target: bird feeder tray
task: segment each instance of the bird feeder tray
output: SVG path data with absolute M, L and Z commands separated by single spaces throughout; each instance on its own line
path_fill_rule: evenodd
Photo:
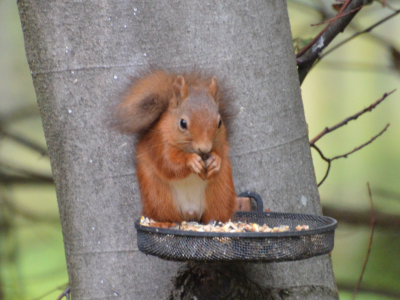
M 246 192 L 239 195 L 239 197 L 248 197 L 257 201 L 257 211 L 251 212 L 235 212 L 231 222 L 255 223 L 261 226 L 265 224 L 270 227 L 289 226 L 289 230 L 282 232 L 207 232 L 185 231 L 177 229 L 165 229 L 140 225 L 140 219 L 134 223 L 137 230 L 137 241 L 139 250 L 144 253 L 157 256 L 162 259 L 178 261 L 201 261 L 205 262 L 222 261 L 274 262 L 299 260 L 330 253 L 334 246 L 334 232 L 337 226 L 337 221 L 329 217 L 306 214 L 271 212 L 263 212 L 262 201 L 258 194 Z M 307 225 L 309 229 L 299 231 L 295 229 L 299 226 Z

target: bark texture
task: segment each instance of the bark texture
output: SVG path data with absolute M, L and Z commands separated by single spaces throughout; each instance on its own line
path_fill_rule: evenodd
M 210 71 L 230 85 L 240 110 L 231 141 L 231 153 L 236 191 L 256 191 L 263 196 L 266 207 L 274 211 L 299 212 L 321 214 L 321 208 L 311 158 L 285 0 L 262 1 L 130 1 L 126 0 L 78 1 L 19 0 L 18 4 L 24 33 L 26 50 L 41 113 L 55 181 L 63 231 L 68 270 L 73 299 L 164 299 L 175 296 L 181 299 L 190 299 L 179 293 L 179 280 L 185 276 L 184 270 L 174 279 L 181 264 L 143 255 L 137 249 L 134 222 L 140 215 L 140 203 L 134 168 L 132 139 L 111 130 L 107 125 L 110 112 L 129 80 L 129 76 L 151 65 L 159 66 L 179 71 L 194 67 Z M 243 273 L 238 278 L 251 290 L 256 287 L 260 292 L 253 299 L 337 299 L 330 259 L 325 256 L 297 262 L 272 264 L 243 264 L 233 269 Z M 226 270 L 211 269 L 223 283 Z M 220 299 L 235 299 L 235 294 L 228 295 L 221 292 Z

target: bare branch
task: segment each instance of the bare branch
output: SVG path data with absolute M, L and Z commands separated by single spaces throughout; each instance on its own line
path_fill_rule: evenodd
M 49 215 L 42 214 L 38 214 L 18 206 L 10 199 L 4 195 L 2 193 L 1 196 L 1 203 L 4 204 L 4 208 L 5 208 L 10 211 L 13 215 L 17 215 L 20 216 L 26 220 L 28 220 L 32 222 L 37 222 L 55 224 L 60 224 L 60 220 L 58 216 L 54 217 Z
M 347 158 L 347 156 L 361 149 L 370 144 L 377 138 L 385 132 L 390 125 L 391 124 L 387 124 L 383 130 L 376 135 L 372 137 L 369 141 L 355 148 L 351 151 L 347 153 L 333 157 L 334 158 L 326 158 L 323 154 L 321 150 L 314 144 L 310 143 L 310 147 L 314 148 L 318 152 L 322 159 L 326 161 L 328 163 L 328 167 L 326 172 L 322 180 L 318 183 L 318 187 L 323 183 L 329 174 L 329 173 L 331 166 L 332 161 L 341 158 Z
M 332 158 L 329 160 L 332 161 L 341 158 L 347 158 L 347 156 L 359 150 L 372 143 L 373 141 L 384 133 L 390 125 L 389 123 L 388 123 L 381 132 L 380 132 L 376 135 L 372 137 L 369 141 L 355 148 L 351 151 L 342 155 L 339 155 Z
M 324 176 L 320 182 L 318 184 L 318 188 L 324 182 L 329 174 L 329 173 L 331 166 L 331 159 L 326 158 L 323 154 L 321 150 L 314 144 L 309 145 L 316 150 L 319 153 L 320 157 L 328 163 L 328 166 Z
M 366 268 L 369 258 L 371 250 L 373 240 L 373 236 L 375 228 L 376 220 L 373 204 L 372 194 L 371 191 L 369 183 L 367 183 L 368 190 L 370 202 L 370 211 L 371 227 L 371 231 L 369 240 L 367 253 L 360 276 L 355 289 L 353 293 L 353 295 L 352 299 L 354 300 L 356 297 L 360 287 L 364 273 L 365 273 Z
M 63 294 L 62 292 L 62 296 L 65 292 L 66 291 L 65 287 L 66 285 L 68 289 L 69 288 L 68 284 L 70 283 L 68 283 L 57 287 L 52 290 L 49 291 L 37 298 L 33 299 L 34 300 L 40 300 L 49 295 L 52 293 L 56 292 L 58 290 L 64 289 Z
M 63 292 L 57 299 L 57 300 L 61 300 L 64 296 L 66 299 L 67 300 L 71 299 L 70 298 L 70 286 L 68 286 Z
M 365 0 L 347 0 L 342 6 L 335 19 L 328 24 L 313 40 L 296 55 L 297 59 L 298 68 L 300 83 L 302 83 L 311 68 L 316 60 L 318 59 L 320 54 L 330 43 L 338 34 L 344 31 L 344 30 L 351 21 L 355 15 L 359 12 L 361 7 L 369 2 Z M 346 15 L 339 18 L 342 14 L 346 14 Z
M 312 24 L 309 26 L 316 26 L 324 24 L 335 21 L 336 20 L 352 13 L 358 10 L 359 10 L 364 7 L 365 4 L 361 6 L 354 9 L 349 12 L 339 15 L 336 16 L 332 18 L 319 23 Z
M 5 114 L 1 114 L 0 112 L 0 125 L 4 126 L 10 123 L 17 122 L 21 120 L 25 120 L 25 119 L 33 117 L 40 117 L 38 106 L 37 104 L 30 104 L 20 108 L 8 112 Z M 10 103 L 13 100 L 9 99 Z
M 26 176 L 27 177 L 22 177 L 20 178 L 24 178 L 47 182 L 53 182 L 53 180 L 52 176 L 48 175 L 46 175 L 31 171 L 8 164 L 1 161 L 0 162 L 0 168 L 16 173 Z M 0 175 L 4 175 L 3 176 L 5 180 L 8 178 L 6 178 L 8 174 L 3 173 L 0 169 Z
M 296 54 L 296 58 L 298 58 L 300 57 L 310 49 L 317 41 L 328 29 L 334 22 L 336 20 L 332 21 L 312 40 L 302 49 Z M 337 16 L 340 16 L 345 8 L 346 8 L 351 1 L 352 0 L 346 0 L 346 1 L 342 6 L 342 7 L 338 13 Z
M 367 112 L 371 111 L 385 99 L 391 94 L 397 90 L 392 91 L 384 94 L 382 97 L 366 108 L 347 118 L 342 121 L 331 127 L 327 127 L 320 133 L 310 141 L 310 147 L 314 148 L 319 154 L 322 159 L 328 163 L 328 166 L 325 174 L 322 180 L 318 183 L 318 187 L 325 181 L 329 173 L 331 166 L 331 161 L 341 158 L 347 158 L 347 156 L 361 149 L 370 144 L 377 138 L 385 132 L 390 125 L 391 124 L 387 124 L 383 130 L 376 135 L 372 137 L 369 141 L 355 148 L 351 151 L 344 154 L 340 155 L 330 158 L 325 157 L 323 153 L 315 144 L 321 138 L 328 133 L 333 131 L 347 124 L 350 120 L 356 120 L 360 116 Z
M 323 214 L 331 217 L 337 219 L 341 223 L 345 223 L 350 225 L 361 226 L 370 226 L 371 220 L 370 212 L 365 210 L 352 210 L 340 208 L 336 208 L 331 206 L 323 205 Z M 393 231 L 400 232 L 400 215 L 390 214 L 383 212 L 379 211 L 375 211 L 376 226 L 385 230 L 389 230 Z
M 396 10 L 394 13 L 388 16 L 377 22 L 371 26 L 361 31 L 357 32 L 350 37 L 344 40 L 333 47 L 321 55 L 319 57 L 319 61 L 330 53 L 358 36 L 362 34 L 368 33 L 374 29 L 376 27 L 382 24 L 390 19 L 400 13 L 400 10 Z
M 335 125 L 329 128 L 327 127 L 319 134 L 310 141 L 310 145 L 313 145 L 321 138 L 326 134 L 335 130 L 345 125 L 350 121 L 352 120 L 356 120 L 358 117 L 367 112 L 370 112 L 388 96 L 394 92 L 396 91 L 396 89 L 388 93 L 385 93 L 382 97 L 372 104 L 366 108 L 347 118 Z
M 0 137 L 1 135 L 3 136 L 11 139 L 35 151 L 40 153 L 43 156 L 48 156 L 48 154 L 47 149 L 36 143 L 18 135 L 13 133 L 11 133 L 3 129 L 1 130 L 0 131 Z
M 10 175 L 0 172 L 0 180 L 1 184 L 7 185 L 14 184 L 49 184 L 53 185 L 54 183 L 52 178 L 48 177 L 49 178 L 41 177 L 29 177 L 14 175 Z

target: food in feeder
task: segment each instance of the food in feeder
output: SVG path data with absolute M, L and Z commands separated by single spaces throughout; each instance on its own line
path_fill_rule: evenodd
M 296 228 L 297 231 L 305 230 L 309 230 L 309 226 L 307 225 L 298 225 Z
M 266 225 L 267 224 L 260 225 L 256 223 L 234 222 L 229 221 L 225 223 L 215 221 L 208 224 L 201 224 L 197 222 L 188 222 L 184 221 L 180 224 L 176 223 L 164 222 L 157 222 L 152 219 L 142 216 L 140 221 L 140 225 L 145 226 L 188 231 L 205 232 L 219 232 L 232 233 L 255 232 L 283 232 L 290 231 L 290 227 L 286 225 L 282 225 L 272 228 Z M 296 228 L 297 231 L 305 230 L 309 230 L 309 225 L 298 225 Z

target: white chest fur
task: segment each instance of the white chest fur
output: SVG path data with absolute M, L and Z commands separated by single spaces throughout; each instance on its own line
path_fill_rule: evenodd
M 207 186 L 207 182 L 202 180 L 198 175 L 193 173 L 185 178 L 181 180 L 170 182 L 173 197 L 177 208 L 180 213 L 187 216 L 191 219 L 190 215 L 194 217 L 193 219 L 199 219 L 203 213 L 205 208 L 205 190 Z

